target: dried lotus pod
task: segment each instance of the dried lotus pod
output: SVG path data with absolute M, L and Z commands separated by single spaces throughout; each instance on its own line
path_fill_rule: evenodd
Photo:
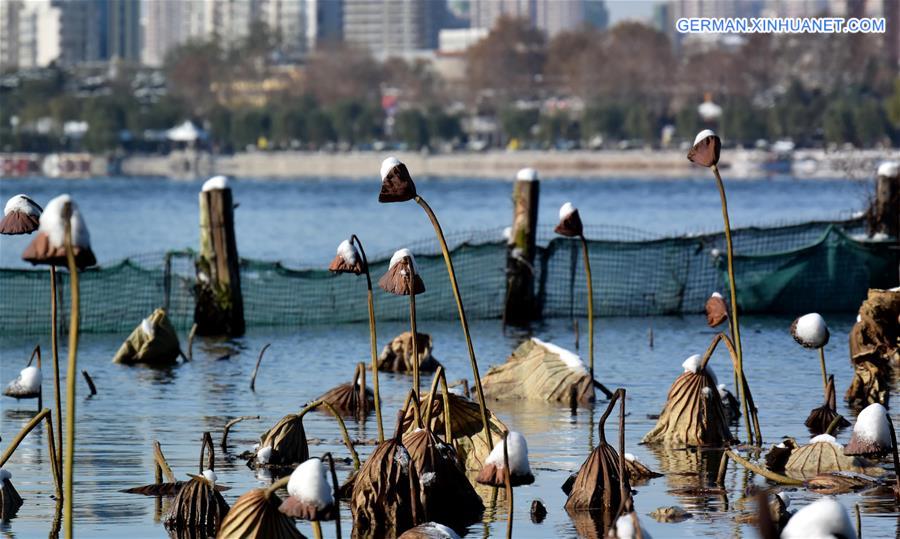
M 302 414 L 289 414 L 282 418 L 261 436 L 257 451 L 256 465 L 275 466 L 292 466 L 306 461 L 309 457 L 309 449 L 304 427 Z M 264 459 L 257 458 L 263 452 L 267 453 Z
M 624 406 L 625 390 L 620 388 L 616 390 L 613 398 L 598 423 L 599 443 L 581 466 L 572 483 L 565 506 L 569 514 L 585 511 L 598 511 L 602 513 L 605 526 L 610 525 L 616 513 L 622 505 L 627 503 L 631 496 L 630 484 L 624 462 L 624 454 L 620 455 L 605 439 L 605 422 L 615 406 L 617 400 L 621 399 L 620 418 L 620 449 L 624 448 Z
M 96 259 L 90 245 L 90 237 L 83 218 L 77 206 L 68 195 L 61 195 L 50 201 L 40 217 L 40 223 L 37 234 L 22 255 L 23 260 L 36 264 L 63 266 L 68 266 L 65 245 L 65 232 L 67 219 L 71 224 L 71 233 L 72 251 L 74 255 L 76 268 L 82 269 L 96 264 Z
M 822 316 L 817 313 L 810 313 L 797 318 L 793 321 L 790 327 L 790 331 L 792 336 L 797 343 L 806 348 L 816 349 L 824 347 L 828 342 L 830 338 L 830 333 Z
M 385 291 L 395 295 L 409 295 L 411 289 L 416 296 L 425 292 L 425 285 L 418 272 L 415 260 L 411 252 L 407 249 L 400 249 L 394 253 L 389 263 L 389 267 L 387 271 L 379 280 L 379 286 Z M 412 285 L 410 285 L 410 279 L 412 279 Z
M 329 271 L 336 273 L 351 273 L 357 275 L 362 274 L 365 270 L 363 263 L 363 259 L 351 240 L 344 240 L 339 245 L 337 249 L 336 255 L 329 266 Z
M 374 408 L 374 393 L 365 386 L 366 366 L 362 363 L 358 363 L 352 381 L 337 386 L 314 400 L 326 402 L 341 414 L 347 416 L 363 418 Z
M 11 482 L 11 472 L 0 468 L 0 520 L 5 522 L 12 518 L 23 504 L 23 500 Z
M 673 383 L 668 394 L 667 401 L 654 428 L 644 436 L 642 443 L 660 443 L 672 446 L 722 446 L 736 441 L 729 429 L 728 419 L 719 394 L 715 379 L 704 365 L 688 365 L 689 361 L 685 361 L 685 371 Z
M 882 456 L 890 453 L 893 447 L 891 420 L 884 406 L 878 403 L 873 403 L 862 410 L 857 417 L 851 438 L 844 450 L 844 455 L 855 456 L 859 455 L 874 456 Z
M 382 163 L 380 172 L 382 179 L 382 184 L 379 196 L 379 202 L 383 203 L 402 202 L 410 200 L 416 197 L 416 187 L 405 164 L 393 157 L 388 157 Z
M 813 435 L 823 434 L 837 418 L 836 430 L 850 426 L 850 423 L 836 412 L 836 399 L 833 375 L 830 375 L 827 382 L 825 403 L 821 406 L 812 410 L 805 422 L 805 425 Z
M 4 215 L 0 223 L 0 234 L 7 235 L 13 235 L 30 234 L 39 228 L 40 218 L 43 209 L 29 197 L 23 194 L 19 194 L 10 198 L 7 202 L 4 208 Z
M 207 537 L 216 536 L 220 523 L 229 511 L 229 507 L 220 493 L 215 488 L 215 482 L 202 475 L 192 477 L 181 489 L 175 497 L 172 503 L 171 509 L 165 520 L 165 527 L 176 537 Z
M 224 538 L 239 537 L 249 539 L 305 539 L 303 535 L 297 530 L 293 519 L 281 513 L 278 509 L 282 502 L 276 494 L 266 489 L 257 488 L 251 490 L 240 497 L 228 511 L 221 523 L 217 537 Z
M 573 206 L 571 202 L 567 202 L 559 209 L 559 222 L 555 228 L 554 232 L 561 235 L 569 237 L 579 237 L 583 236 L 583 225 L 578 210 Z
M 716 327 L 720 325 L 728 319 L 728 308 L 722 295 L 718 292 L 714 292 L 707 301 L 705 305 L 705 310 L 707 321 L 709 327 Z
M 785 474 L 790 477 L 802 479 L 810 478 L 823 473 L 843 471 L 863 473 L 875 476 L 883 474 L 883 470 L 875 464 L 862 457 L 849 457 L 844 454 L 843 447 L 839 444 L 830 435 L 820 435 L 810 440 L 809 444 L 801 446 L 793 450 L 785 466 Z
M 498 487 L 505 486 L 507 482 L 507 476 L 509 476 L 509 484 L 513 487 L 534 483 L 534 477 L 529 466 L 527 443 L 524 437 L 520 433 L 513 431 L 507 431 L 506 435 L 501 441 L 490 453 L 476 479 L 477 483 Z M 509 460 L 509 469 L 507 470 L 505 460 Z
M 697 134 L 692 147 L 689 151 L 687 157 L 690 161 L 701 166 L 710 167 L 717 165 L 720 156 L 721 144 L 720 138 L 711 130 L 705 129 Z
M 279 508 L 280 512 L 290 517 L 303 520 L 314 521 L 328 521 L 337 518 L 338 507 L 333 488 L 329 486 L 325 468 L 323 462 L 318 458 L 310 458 L 295 468 L 290 477 L 286 487 L 289 495 L 282 503 Z M 329 458 L 333 468 L 333 459 Z

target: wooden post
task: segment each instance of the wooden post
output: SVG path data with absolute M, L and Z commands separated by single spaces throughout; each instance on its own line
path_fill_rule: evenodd
M 239 336 L 245 332 L 245 326 L 238 255 L 235 237 L 232 193 L 230 188 L 208 188 L 209 181 L 199 195 L 200 219 L 200 252 L 196 264 L 196 299 L 194 320 L 197 325 L 197 335 L 216 335 Z
M 513 189 L 513 223 L 508 241 L 507 276 L 507 289 L 504 322 L 516 325 L 527 323 L 540 317 L 539 307 L 536 301 L 534 286 L 534 263 L 536 248 L 536 237 L 540 186 L 537 172 L 532 169 L 524 169 L 518 172 Z
M 869 233 L 884 233 L 891 237 L 897 238 L 900 234 L 900 173 L 897 163 L 889 162 L 883 164 L 879 167 L 877 175 L 875 199 L 870 214 Z

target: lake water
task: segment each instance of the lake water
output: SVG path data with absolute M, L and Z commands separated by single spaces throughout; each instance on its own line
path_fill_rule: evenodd
M 77 363 L 94 377 L 99 394 L 90 398 L 82 380 L 78 380 L 75 517 L 77 537 L 165 537 L 154 498 L 121 493 L 122 489 L 153 482 L 152 441 L 157 439 L 179 478 L 196 472 L 201 433 L 209 430 L 217 444 L 217 472 L 229 504 L 250 488 L 268 484 L 235 455 L 251 448 L 264 430 L 328 389 L 350 379 L 356 361 L 368 361 L 368 334 L 365 324 L 293 329 L 249 328 L 247 335 L 231 342 L 197 338 L 193 361 L 164 371 L 110 364 L 111 358 L 126 335 L 83 334 Z M 704 350 L 713 334 L 701 317 L 606 318 L 597 320 L 597 373 L 606 386 L 627 388 L 626 448 L 649 467 L 666 475 L 636 487 L 635 506 L 653 537 L 756 537 L 753 527 L 735 522 L 735 515 L 755 508 L 741 496 L 749 482 L 762 482 L 732 464 L 726 477 L 727 497 L 682 493 L 681 486 L 699 486 L 695 453 L 639 446 L 639 439 L 650 429 L 683 360 Z M 340 239 L 356 231 L 372 252 L 385 252 L 431 234 L 421 210 L 409 204 L 378 206 L 376 182 L 238 180 L 235 184 L 239 248 L 243 256 L 325 265 Z M 24 191 L 43 204 L 57 192 L 70 191 L 85 214 L 100 261 L 114 260 L 130 254 L 197 245 L 196 194 L 201 184 L 158 180 L 105 179 L 92 181 L 0 180 L 2 198 Z M 498 416 L 528 439 L 535 484 L 515 489 L 515 538 L 577 537 L 575 525 L 563 509 L 562 481 L 584 461 L 597 439 L 595 424 L 606 404 L 603 400 L 574 414 L 567 406 L 515 401 L 488 403 Z M 542 186 L 541 218 L 552 225 L 559 205 L 569 198 L 579 206 L 586 223 L 627 225 L 661 235 L 720 227 L 717 193 L 710 179 L 680 181 L 545 181 Z M 743 330 L 746 371 L 757 402 L 767 447 L 786 436 L 809 439 L 803 423 L 809 411 L 822 403 L 817 354 L 799 347 L 788 334 L 789 317 L 746 317 Z M 807 182 L 784 179 L 735 181 L 728 185 L 733 222 L 737 225 L 834 218 L 862 209 L 868 185 L 845 181 Z M 436 179 L 417 182 L 448 231 L 503 227 L 510 221 L 510 182 Z M 0 534 L 9 537 L 44 537 L 50 532 L 55 506 L 42 427 L 28 436 L 5 467 L 26 503 L 12 521 L 0 524 Z M 502 362 L 528 334 L 573 349 L 571 322 L 557 318 L 534 326 L 531 333 L 503 329 L 498 320 L 473 321 L 472 333 L 482 372 Z M 869 493 L 839 496 L 846 509 L 860 504 L 865 538 L 900 534 L 900 516 L 891 498 Z M 472 378 L 458 322 L 421 322 L 419 329 L 434 336 L 435 355 L 448 369 L 448 379 Z M 851 380 L 846 338 L 856 313 L 828 315 L 832 338 L 825 351 L 840 396 Z M 49 354 L 49 337 L 0 337 L 0 382 L 13 378 L 36 342 Z M 333 419 L 310 413 L 305 423 L 314 456 L 328 451 L 347 457 Z M 1 399 L 0 428 L 3 448 L 27 421 L 36 403 Z M 412 381 L 408 375 L 381 374 L 386 431 Z M 503 536 L 507 522 L 502 491 L 495 507 L 488 502 L 484 522 L 470 527 L 468 537 Z M 660 524 L 646 515 L 655 508 L 679 504 L 695 516 L 679 524 Z M 0 238 L 0 264 L 17 265 L 24 241 Z M 218 449 L 222 427 L 229 418 L 257 414 L 261 420 L 241 422 L 232 430 L 226 455 Z M 271 342 L 253 393 L 248 388 L 258 349 Z M 374 416 L 366 423 L 347 422 L 352 437 L 375 437 Z M 533 499 L 543 500 L 549 515 L 541 525 L 529 520 L 529 507 Z M 379 348 L 407 326 L 388 322 L 379 324 Z M 711 364 L 725 383 L 732 380 L 724 351 L 718 351 Z M 809 503 L 818 496 L 802 490 L 792 492 L 792 509 Z M 52 371 L 45 367 L 45 406 L 51 406 Z M 342 507 L 345 536 L 351 527 L 347 505 Z M 360 458 L 370 455 L 373 447 L 360 445 Z M 342 481 L 351 468 L 342 463 L 338 475 Z M 298 529 L 311 537 L 311 527 L 301 522 Z M 838 411 L 852 417 L 839 397 Z M 326 537 L 333 536 L 333 527 L 324 525 Z M 607 436 L 616 439 L 611 420 Z M 848 430 L 837 438 L 846 444 Z M 652 326 L 654 347 L 647 340 Z

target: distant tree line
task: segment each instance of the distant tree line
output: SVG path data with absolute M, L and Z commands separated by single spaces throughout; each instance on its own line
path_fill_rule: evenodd
M 673 126 L 677 139 L 685 140 L 703 127 L 696 108 L 708 94 L 723 110 L 715 126 L 728 144 L 752 145 L 759 139 L 791 138 L 798 145 L 852 144 L 863 147 L 900 144 L 900 84 L 896 66 L 889 66 L 880 35 L 750 35 L 732 43 L 683 43 L 676 48 L 665 34 L 639 23 L 621 23 L 604 32 L 589 28 L 560 34 L 550 39 L 520 19 L 501 18 L 487 37 L 466 51 L 463 81 L 444 80 L 431 62 L 391 59 L 380 63 L 363 51 L 338 44 L 312 53 L 300 67 L 281 65 L 272 35 L 262 25 L 255 27 L 241 44 L 227 50 L 214 42 L 191 42 L 171 52 L 165 61 L 163 87 L 147 94 L 137 81 L 142 68 L 122 65 L 96 86 L 84 72 L 52 68 L 36 74 L 5 74 L 0 89 L 0 150 L 46 151 L 77 148 L 96 152 L 116 150 L 158 150 L 166 144 L 144 137 L 190 119 L 210 132 L 209 145 L 219 151 L 238 151 L 250 147 L 274 149 L 366 148 L 374 143 L 403 144 L 413 149 L 463 144 L 467 137 L 466 123 L 476 118 L 496 123 L 494 144 L 539 147 L 623 141 L 658 145 L 663 126 Z M 63 125 L 76 120 L 90 125 L 83 135 L 62 132 Z

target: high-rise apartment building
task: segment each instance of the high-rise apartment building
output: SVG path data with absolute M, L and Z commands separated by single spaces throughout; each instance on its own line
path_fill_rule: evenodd
M 415 0 L 344 0 L 343 13 L 343 37 L 346 42 L 369 49 L 373 54 L 383 57 L 406 54 L 427 49 L 435 49 L 438 44 L 438 35 L 446 7 L 446 2 L 438 0 L 429 1 Z
M 542 30 L 551 37 L 563 31 L 574 30 L 584 25 L 589 24 L 602 28 L 606 26 L 608 17 L 604 0 L 471 0 L 470 9 L 471 24 L 473 28 L 491 28 L 501 16 L 527 19 L 533 26 Z

